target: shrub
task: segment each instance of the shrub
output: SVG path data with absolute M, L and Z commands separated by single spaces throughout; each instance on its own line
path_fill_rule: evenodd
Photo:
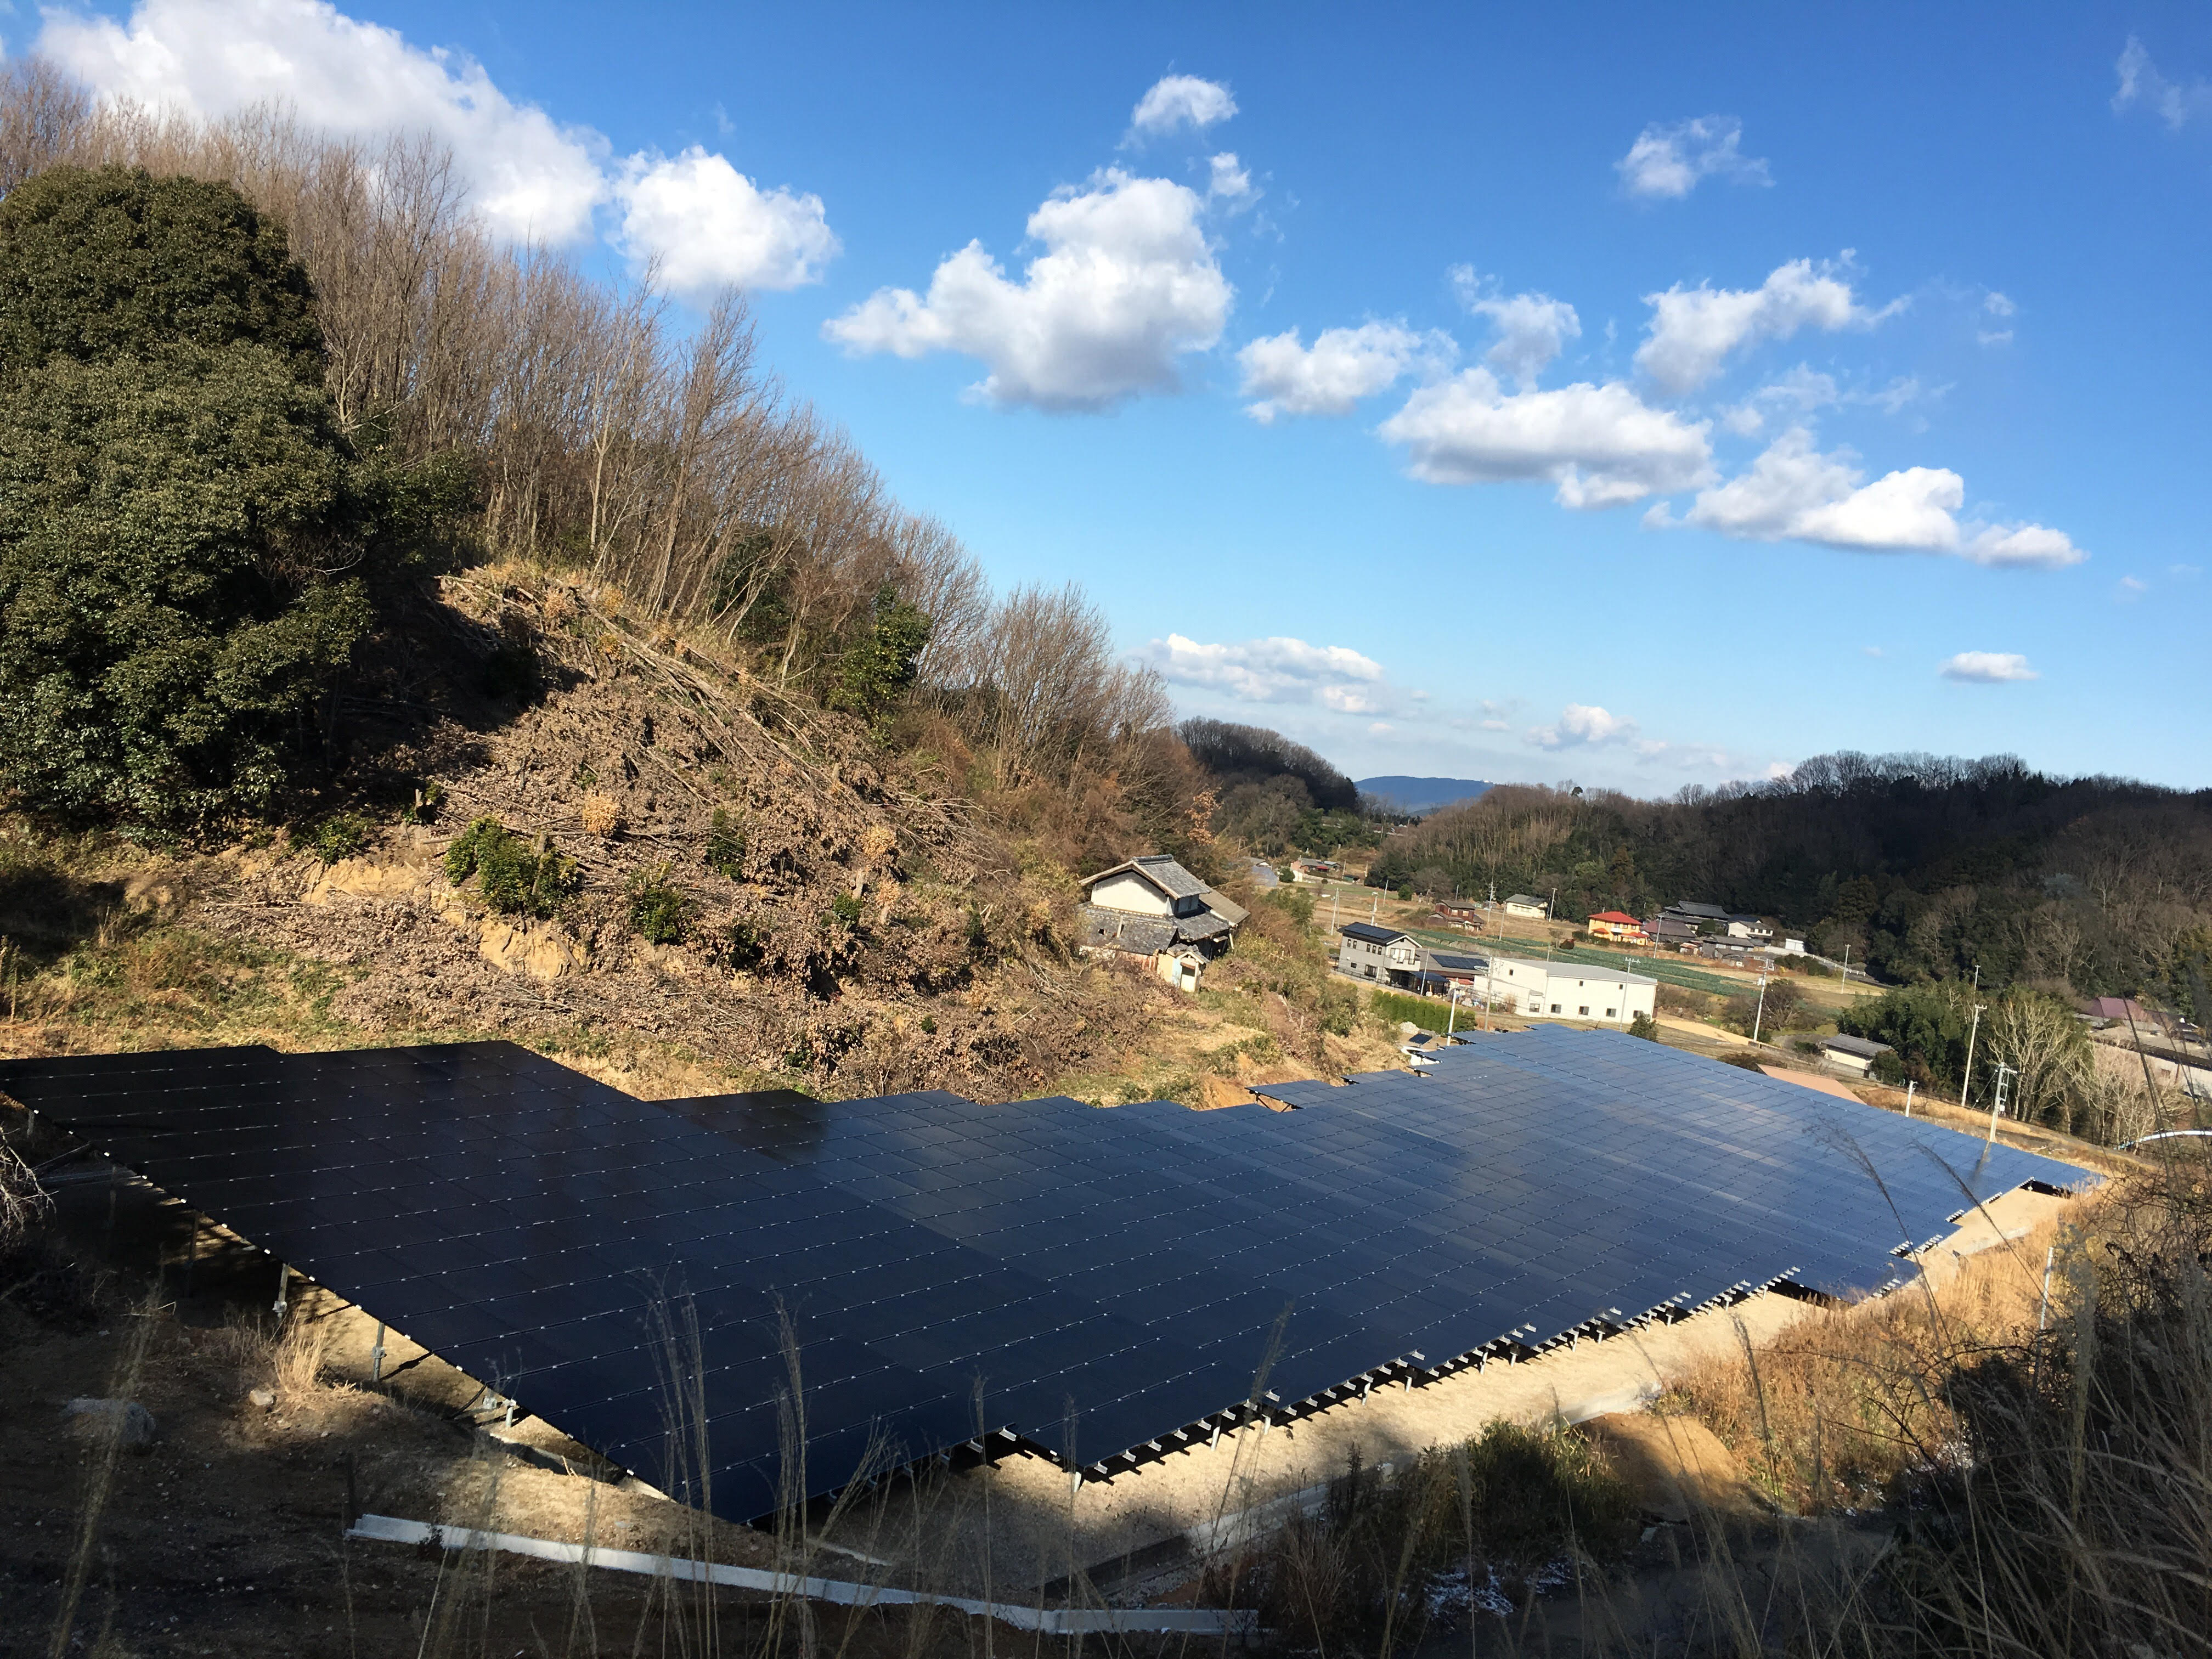
M 586 796 L 581 804 L 580 817 L 582 828 L 588 833 L 604 838 L 612 838 L 622 828 L 623 816 L 619 804 L 611 796 L 593 792 Z
M 1314 916 L 1314 896 L 1310 892 L 1293 887 L 1277 887 L 1262 896 L 1265 902 L 1286 914 L 1299 925 L 1310 925 Z
M 1370 1010 L 1388 1023 L 1410 1022 L 1424 1029 L 1443 1031 L 1452 1019 L 1451 1006 L 1444 1000 L 1408 994 L 1380 990 L 1374 994 Z M 1466 1011 L 1462 1009 L 1460 1018 L 1465 1019 Z
M 442 785 L 434 779 L 414 790 L 410 805 L 402 812 L 402 823 L 427 825 L 434 823 L 444 801 L 445 793 Z
M 1638 1012 L 1632 1018 L 1628 1028 L 1628 1034 L 1633 1036 L 1656 1042 L 1660 1042 L 1660 1029 L 1653 1016 Z
M 722 955 L 732 969 L 751 969 L 765 959 L 769 935 L 765 929 L 753 922 L 740 921 L 732 924 L 724 934 Z
M 1396 896 L 1399 900 L 1409 902 L 1413 898 L 1413 888 L 1409 884 L 1401 884 L 1396 890 Z
M 447 878 L 459 886 L 473 876 L 478 877 L 480 894 L 489 907 L 499 913 L 550 918 L 581 888 L 580 872 L 575 862 L 552 848 L 548 837 L 534 850 L 493 818 L 478 818 L 449 846 L 444 861 Z
M 669 866 L 665 865 L 633 875 L 628 886 L 631 924 L 642 937 L 657 946 L 681 943 L 687 933 L 690 907 L 685 896 L 668 882 Z
M 743 826 L 735 821 L 725 808 L 717 807 L 713 813 L 702 856 L 708 867 L 716 874 L 732 881 L 742 879 L 748 841 Z
M 830 906 L 830 914 L 834 925 L 848 931 L 856 928 L 861 918 L 862 906 L 860 899 L 855 896 L 841 893 L 834 898 Z
M 1349 986 L 1331 982 L 1322 985 L 1320 995 L 1320 1026 L 1325 1033 L 1340 1036 L 1349 1036 L 1355 1027 L 1358 1012 L 1358 993 Z
M 325 866 L 361 854 L 368 845 L 371 827 L 359 816 L 345 812 L 327 817 L 313 829 L 308 843 Z

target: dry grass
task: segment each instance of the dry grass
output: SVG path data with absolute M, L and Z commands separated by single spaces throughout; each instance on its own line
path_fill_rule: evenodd
M 2016 1338 L 2034 1324 L 2050 1228 L 1966 1261 L 1939 1286 L 1923 1281 L 1892 1295 L 1808 1317 L 1761 1350 L 1707 1361 L 1675 1381 L 1658 1406 L 1699 1418 L 1736 1456 L 1757 1486 L 1786 1513 L 1809 1516 L 1861 1510 L 1879 1504 L 1907 1469 L 1931 1465 L 1957 1437 L 1960 1427 L 1941 1380 L 1957 1356 Z

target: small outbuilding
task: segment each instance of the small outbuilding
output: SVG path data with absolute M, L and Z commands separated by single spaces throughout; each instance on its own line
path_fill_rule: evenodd
M 1881 1055 L 1893 1052 L 1892 1046 L 1846 1034 L 1820 1038 L 1816 1045 L 1822 1058 L 1840 1069 L 1862 1077 L 1869 1075 Z

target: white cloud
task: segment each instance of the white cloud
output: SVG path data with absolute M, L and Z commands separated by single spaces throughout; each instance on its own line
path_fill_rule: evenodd
M 1348 647 L 1313 645 L 1297 638 L 1276 637 L 1232 643 L 1203 643 L 1171 633 L 1165 640 L 1154 640 L 1139 654 L 1171 683 L 1210 688 L 1242 701 L 1270 703 L 1315 703 L 1346 714 L 1388 713 L 1394 700 L 1381 665 Z
M 1256 198 L 1249 171 L 1243 167 L 1237 155 L 1231 151 L 1212 155 L 1209 161 L 1210 178 L 1207 193 L 1208 200 L 1246 206 Z
M 1964 480 L 1948 469 L 1915 467 L 1893 471 L 1869 483 L 1847 448 L 1823 454 L 1802 425 L 1784 433 L 1741 476 L 1699 492 L 1684 521 L 1733 537 L 1761 540 L 1794 539 L 1851 550 L 1917 551 L 1952 555 L 1989 566 L 2057 568 L 2079 562 L 2087 556 L 2062 532 L 2038 525 L 2004 526 L 1961 523 L 1957 515 L 1964 501 Z M 1671 522 L 1662 508 L 1648 517 L 1656 526 Z
M 1524 391 L 1533 386 L 1540 370 L 1559 356 L 1567 340 L 1580 337 L 1582 325 L 1573 306 L 1535 291 L 1508 295 L 1488 294 L 1472 266 L 1455 265 L 1449 274 L 1467 309 L 1492 321 L 1499 335 L 1485 360 L 1502 373 L 1512 377 Z
M 1997 684 L 2031 681 L 2041 678 L 2030 666 L 2026 656 L 2017 653 L 1972 651 L 1959 653 L 1946 660 L 1939 668 L 1942 677 L 1957 681 L 1978 684 Z
M 2151 109 L 2171 131 L 2179 132 L 2193 118 L 2212 112 L 2212 83 L 2200 79 L 2185 85 L 2168 80 L 2158 69 L 2138 38 L 2130 35 L 2115 66 L 2119 82 L 2112 102 L 2115 112 L 2123 112 L 2139 103 Z
M 1163 136 L 1186 126 L 1200 131 L 1235 115 L 1238 109 L 1227 86 L 1188 75 L 1169 75 L 1150 88 L 1132 111 L 1132 131 L 1150 137 Z
M 2133 575 L 2122 575 L 2116 584 L 2116 599 L 2121 602 L 2132 602 L 2148 591 L 2149 584 L 2144 580 Z
M 1861 306 L 1836 265 L 1800 258 L 1775 269 L 1758 289 L 1672 289 L 1644 296 L 1654 310 L 1647 339 L 1636 354 L 1637 365 L 1663 390 L 1679 395 L 1695 390 L 1717 373 L 1729 353 L 1754 340 L 1788 338 L 1807 326 L 1829 331 L 1869 326 L 1896 310 L 1903 301 L 1875 312 Z
M 694 145 L 674 158 L 634 156 L 626 164 L 614 189 L 624 211 L 620 242 L 635 268 L 658 258 L 662 279 L 677 293 L 701 294 L 726 286 L 781 290 L 821 280 L 821 267 L 841 250 L 817 195 L 795 194 L 783 186 L 764 192 L 721 156 Z
M 1832 376 L 1802 364 L 1750 394 L 1741 404 L 1723 410 L 1719 418 L 1729 430 L 1748 437 L 1764 429 L 1770 413 L 1801 416 L 1825 408 L 1848 405 L 1875 407 L 1893 416 L 1915 403 L 1939 398 L 1950 388 L 1947 386 L 1929 389 L 1916 377 L 1898 377 L 1881 388 L 1845 389 Z
M 1886 655 L 1884 648 L 1879 646 L 1869 645 L 1861 647 L 1861 653 L 1870 658 L 1880 659 Z
M 1991 290 L 1984 296 L 1983 309 L 1990 318 L 2006 320 L 2014 315 L 2017 307 L 2010 298 L 2000 291 Z M 1978 342 L 1985 346 L 2008 343 L 2014 337 L 2014 330 L 2009 326 L 2000 328 L 1991 325 L 1978 330 Z
M 1595 507 L 1626 503 L 1652 495 L 1695 487 L 1710 478 L 1709 422 L 1689 422 L 1669 412 L 1651 409 L 1625 385 L 1579 383 L 1559 389 L 1504 394 L 1491 370 L 1476 367 L 1438 385 L 1420 388 L 1378 429 L 1385 440 L 1407 447 L 1413 476 L 1438 483 L 1549 480 L 1565 507 Z
M 415 47 L 392 29 L 349 18 L 321 0 L 140 0 L 125 21 L 65 11 L 48 11 L 36 46 L 101 94 L 215 118 L 261 103 L 289 105 L 307 122 L 340 136 L 376 137 L 396 130 L 424 132 L 452 146 L 477 211 L 498 234 L 564 245 L 586 237 L 607 186 L 599 165 L 605 141 L 588 128 L 557 125 L 543 110 L 507 99 L 476 61 L 453 52 Z
M 1060 189 L 1030 216 L 1026 231 L 1047 250 L 1030 262 L 1020 282 L 1012 281 L 977 240 L 944 260 L 934 273 L 926 298 L 908 289 L 885 289 L 823 325 L 823 334 L 857 355 L 885 350 L 911 359 L 937 349 L 978 357 L 991 371 L 977 390 L 993 403 L 1060 411 L 1103 410 L 1133 395 L 1177 388 L 1176 358 L 1210 347 L 1220 336 L 1234 294 L 1208 247 L 1200 222 L 1202 204 L 1193 191 L 1170 180 L 1134 177 L 1117 168 L 1100 173 L 1082 189 Z
M 1555 725 L 1531 728 L 1528 734 L 1528 742 L 1547 750 L 1627 743 L 1634 740 L 1638 728 L 1634 720 L 1611 714 L 1602 707 L 1569 703 Z M 1667 746 L 1663 744 L 1638 746 L 1648 756 Z
M 1298 329 L 1252 341 L 1239 351 L 1243 396 L 1257 398 L 1245 411 L 1264 425 L 1280 416 L 1344 416 L 1352 412 L 1358 400 L 1388 388 L 1425 351 L 1441 356 L 1449 352 L 1449 342 L 1437 336 L 1424 337 L 1398 324 L 1370 323 L 1357 327 L 1324 330 L 1309 348 L 1302 344 Z
M 1737 118 L 1715 115 L 1646 126 L 1616 167 L 1630 195 L 1655 198 L 1678 198 L 1687 195 L 1703 178 L 1718 175 L 1740 183 L 1771 184 L 1766 161 L 1741 155 L 1741 124 Z

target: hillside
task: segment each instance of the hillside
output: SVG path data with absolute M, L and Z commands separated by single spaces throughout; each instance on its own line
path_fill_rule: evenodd
M 2212 959 L 2212 792 L 2184 793 L 2116 779 L 2047 777 L 2005 756 L 1975 761 L 1844 754 L 1808 760 L 1786 779 L 1648 801 L 1614 793 L 1503 786 L 1392 838 L 1375 866 L 1375 879 L 1431 890 L 1559 892 L 1558 915 L 1576 919 L 1612 907 L 1639 915 L 1687 898 L 1771 916 L 1832 956 L 1847 949 L 1885 980 L 1969 979 L 1978 966 L 1983 986 L 2031 982 L 2071 994 L 2147 995 L 2205 1018 L 2208 959 Z
M 1090 1098 L 1205 1097 L 1210 1087 L 1387 1060 L 1383 1030 L 1326 1032 L 1320 944 L 1289 902 L 1255 903 L 1255 922 L 1194 1003 L 1128 964 L 1081 959 L 1073 951 L 1074 869 L 858 723 L 784 697 L 695 646 L 646 636 L 612 592 L 511 565 L 448 578 L 397 615 L 371 672 L 348 691 L 357 717 L 335 811 L 223 843 L 160 850 L 113 836 L 55 836 L 18 817 L 0 842 L 9 1053 L 252 1040 L 298 1048 L 504 1036 L 648 1095 L 770 1085 L 847 1096 L 936 1086 L 999 1099 L 1072 1087 Z M 495 821 L 529 852 L 574 861 L 574 892 L 542 915 L 501 907 L 482 874 L 451 880 L 447 850 L 480 820 Z M 525 641 L 536 683 L 524 693 L 486 690 L 484 665 Z
M 1419 815 L 1477 799 L 1494 786 L 1486 781 L 1455 778 L 1388 775 L 1358 780 L 1358 792 L 1405 813 Z

